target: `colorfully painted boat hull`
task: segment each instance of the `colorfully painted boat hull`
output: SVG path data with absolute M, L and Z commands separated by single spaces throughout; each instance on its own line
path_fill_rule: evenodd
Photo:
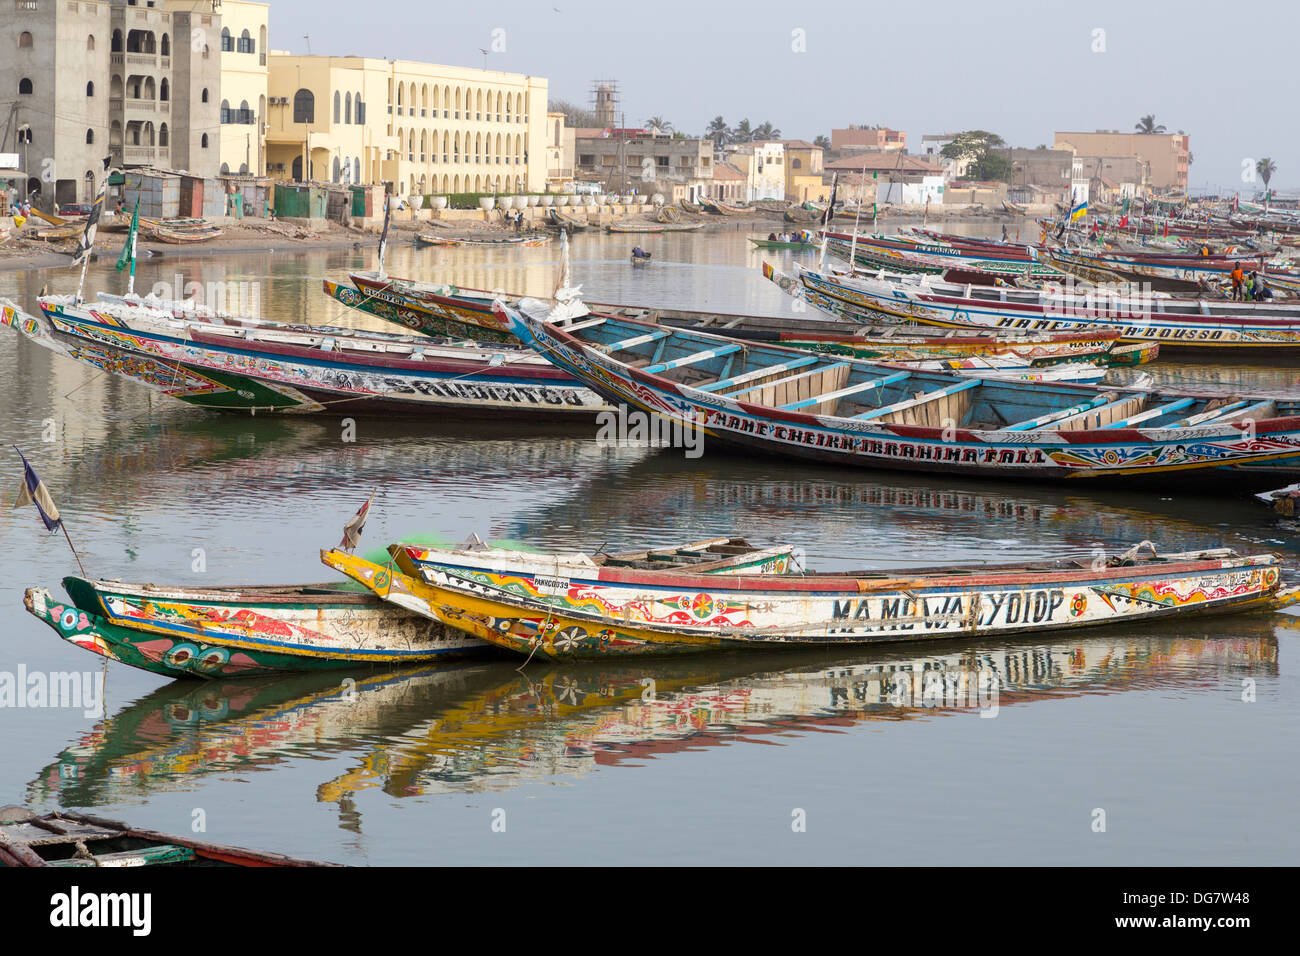
M 1063 562 L 1047 567 L 923 569 L 829 575 L 693 575 L 689 573 L 604 569 L 583 577 L 563 577 L 524 570 L 472 571 L 422 566 L 420 585 L 402 594 L 403 604 L 518 653 L 558 658 L 592 658 L 653 653 L 684 653 L 731 646 L 830 645 L 974 637 L 1147 621 L 1185 614 L 1236 611 L 1273 606 L 1282 580 L 1273 555 L 1242 557 L 1226 551 L 1199 552 L 1156 560 L 1136 559 L 1136 548 L 1113 566 L 1090 567 L 1087 562 Z M 322 561 L 386 596 L 383 569 L 336 551 L 322 553 Z
M 53 628 L 64 640 L 111 659 L 165 676 L 214 678 L 358 666 L 419 663 L 481 653 L 485 645 L 360 592 L 349 592 L 330 584 L 292 588 L 207 589 L 159 588 L 69 577 L 63 583 L 73 601 L 64 605 L 42 588 L 30 588 L 24 598 L 27 610 Z
M 773 347 L 741 349 L 721 336 L 668 331 L 647 323 L 608 320 L 599 326 L 578 324 L 573 333 L 547 320 L 548 304 L 525 299 L 520 311 L 498 304 L 519 337 L 602 395 L 704 433 L 708 440 L 799 458 L 857 466 L 1006 478 L 1114 480 L 1175 471 L 1198 471 L 1208 478 L 1238 480 L 1221 469 L 1278 461 L 1294 469 L 1300 462 L 1300 403 L 1287 399 L 1232 400 L 1211 395 L 1078 385 L 1004 382 L 920 372 Z M 627 362 L 648 352 L 665 360 L 639 368 Z M 697 385 L 664 376 L 684 368 Z M 673 350 L 664 352 L 658 340 L 673 336 Z

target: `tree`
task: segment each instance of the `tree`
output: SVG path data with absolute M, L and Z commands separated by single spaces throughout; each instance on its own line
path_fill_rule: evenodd
M 566 100 L 554 100 L 549 102 L 549 110 L 553 112 L 560 112 L 564 114 L 566 127 L 593 128 L 599 126 L 595 113 L 590 110 L 577 106 Z
M 674 128 L 672 123 L 664 119 L 660 116 L 656 115 L 644 121 L 647 128 L 656 129 L 665 134 L 672 133 Z
M 775 127 L 769 122 L 765 121 L 753 130 L 753 140 L 772 140 L 781 138 L 781 130 Z
M 746 118 L 740 121 L 734 128 L 732 132 L 732 142 L 750 142 L 753 138 L 753 132 L 749 120 Z
M 814 138 L 813 145 L 819 147 L 820 147 L 824 150 L 831 150 L 831 141 L 826 135 L 819 135 Z
M 713 140 L 716 148 L 720 148 L 732 140 L 732 131 L 722 116 L 718 114 L 709 124 L 705 131 L 705 137 Z
M 1148 114 L 1140 118 L 1139 122 L 1135 124 L 1135 131 L 1142 134 L 1162 134 L 1166 132 L 1166 126 L 1155 124 L 1155 118 L 1154 114 Z
M 940 155 L 947 159 L 966 163 L 966 177 L 974 179 L 1010 182 L 1014 174 L 1014 165 L 1006 158 L 991 151 L 1006 145 L 1002 137 L 984 130 L 970 130 L 958 134 L 940 150 Z
M 1270 158 L 1265 157 L 1257 161 L 1255 167 L 1256 172 L 1263 181 L 1267 192 L 1272 175 L 1276 172 L 1277 166 Z

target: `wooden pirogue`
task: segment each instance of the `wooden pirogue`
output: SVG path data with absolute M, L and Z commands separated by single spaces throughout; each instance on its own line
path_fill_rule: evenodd
M 208 866 L 274 867 L 332 866 L 337 865 L 292 858 L 280 854 L 215 844 L 185 836 L 166 834 L 87 814 L 64 810 L 40 814 L 19 806 L 0 807 L 0 867 L 69 867 Z
M 890 319 L 969 331 L 1002 332 L 1115 332 L 1127 343 L 1156 343 L 1165 351 L 1227 350 L 1237 354 L 1300 350 L 1300 303 L 1277 301 L 1242 302 L 1203 298 L 1187 298 L 1158 294 L 1112 294 L 1104 290 L 1085 291 L 1066 288 L 1018 289 L 946 282 L 939 279 L 886 273 L 854 276 L 798 269 L 798 278 L 807 296 L 828 298 L 844 309 L 843 314 L 864 322 L 878 322 Z
M 392 561 L 407 572 L 399 588 L 382 567 L 337 550 L 322 552 L 322 562 L 372 589 L 381 598 L 524 655 L 583 658 L 700 651 L 715 648 L 801 644 L 840 645 L 1031 632 L 1278 606 L 1292 599 L 1294 590 L 1282 593 L 1278 558 L 1270 553 L 1244 557 L 1224 548 L 1159 556 L 1149 541 L 1110 558 L 1066 559 L 1023 565 L 987 565 L 777 576 L 730 574 L 709 576 L 680 572 L 606 567 L 578 574 L 565 570 L 528 573 L 515 568 L 467 567 L 456 555 L 427 548 L 419 557 L 391 548 Z
M 517 311 L 498 301 L 496 308 L 518 337 L 607 399 L 647 411 L 686 428 L 699 428 L 712 440 L 792 457 L 860 466 L 1005 478 L 1114 480 L 1170 472 L 1198 472 L 1200 477 L 1226 479 L 1243 491 L 1243 478 L 1227 468 L 1264 465 L 1276 475 L 1300 466 L 1300 398 L 1248 397 L 1200 392 L 986 380 L 981 377 L 921 371 L 768 345 L 748 345 L 716 335 L 621 319 L 568 316 L 551 323 L 551 303 L 525 298 Z
M 1007 331 L 967 333 L 898 326 L 897 322 L 848 322 L 812 317 L 773 317 L 592 302 L 584 304 L 593 318 L 628 318 L 678 327 L 695 327 L 738 339 L 773 342 L 798 348 L 878 360 L 906 362 L 969 358 L 976 356 L 1002 359 L 1008 365 L 1036 367 L 1062 362 L 1089 362 L 1107 366 L 1143 364 L 1156 358 L 1156 350 L 1120 346 L 1118 333 L 1102 330 L 1086 330 L 1067 333 Z M 349 306 L 433 336 L 456 334 L 482 341 L 518 341 L 492 307 L 494 294 L 485 290 L 467 289 L 353 272 L 354 290 L 327 279 L 322 283 L 327 294 Z M 513 305 L 524 297 L 505 293 L 504 300 Z
M 201 588 L 130 583 L 69 576 L 62 583 L 72 601 L 60 602 L 45 588 L 27 588 L 24 607 L 66 641 L 98 655 L 163 676 L 212 679 L 373 665 L 409 664 L 451 659 L 484 651 L 487 647 L 478 639 L 381 600 L 348 582 L 299 585 Z M 788 573 L 802 568 L 802 554 L 789 547 L 757 548 L 741 537 L 722 537 L 621 554 L 542 554 L 468 545 L 452 551 L 466 567 L 507 567 L 530 573 L 586 573 L 598 567 L 690 568 L 694 574 L 743 573 Z M 401 553 L 419 555 L 424 546 L 400 545 Z

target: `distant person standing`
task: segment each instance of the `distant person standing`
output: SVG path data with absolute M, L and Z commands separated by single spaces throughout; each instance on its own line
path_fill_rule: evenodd
M 1244 283 L 1244 273 L 1239 263 L 1234 266 L 1229 275 L 1232 286 L 1232 299 L 1235 301 L 1240 301 Z

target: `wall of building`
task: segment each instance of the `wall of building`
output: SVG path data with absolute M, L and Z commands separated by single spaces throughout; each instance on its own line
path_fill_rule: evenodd
M 221 101 L 218 105 L 220 128 L 220 165 L 222 172 L 261 175 L 265 173 L 265 155 L 262 131 L 267 111 L 268 81 L 268 37 L 269 5 L 243 0 L 224 0 L 221 7 L 222 37 L 229 31 L 231 49 L 225 49 L 220 41 Z
M 0 114 L 7 121 L 11 102 L 18 106 L 12 129 L 0 151 L 17 153 L 25 175 L 6 173 L 6 183 L 11 175 L 20 196 L 35 188 L 39 193 L 38 207 L 49 210 L 57 203 L 92 201 L 103 173 L 103 158 L 109 151 L 109 90 L 107 82 L 110 8 L 108 3 L 43 0 L 17 0 L 0 21 Z M 22 80 L 30 80 L 32 93 L 18 93 Z M 30 46 L 26 45 L 25 33 L 30 35 Z M 88 94 L 88 84 L 93 84 L 93 93 Z M 19 143 L 19 129 L 25 130 Z
M 1150 134 L 1107 132 L 1085 132 L 1072 131 L 1055 133 L 1056 148 L 1070 148 L 1078 155 L 1092 157 L 1139 157 L 1150 164 L 1150 181 L 1152 188 L 1159 191 L 1186 190 L 1189 165 L 1189 137 L 1182 134 Z
M 676 138 L 646 134 L 624 138 L 583 136 L 577 139 L 575 173 L 579 179 L 603 182 L 608 190 L 636 189 L 648 193 L 661 190 L 654 184 L 660 182 L 697 184 L 710 182 L 713 177 L 713 142 L 706 139 Z
M 272 51 L 270 58 L 267 158 L 269 174 L 279 179 L 312 178 L 324 182 L 344 175 L 344 168 L 360 169 L 361 183 L 392 182 L 398 195 L 433 193 L 543 191 L 547 175 L 546 79 L 521 75 L 419 63 L 355 57 L 296 56 Z M 300 91 L 310 92 L 315 111 L 310 122 L 295 121 L 294 102 Z M 358 98 L 365 106 L 359 122 L 355 104 Z

